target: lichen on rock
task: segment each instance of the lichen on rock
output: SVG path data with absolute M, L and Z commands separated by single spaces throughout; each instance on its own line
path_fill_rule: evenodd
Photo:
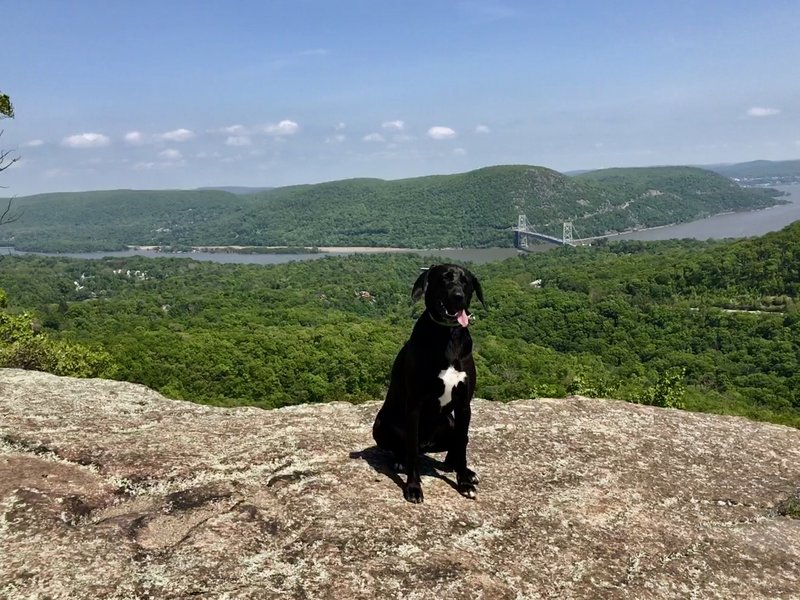
M 139 385 L 102 380 L 78 380 L 29 371 L 0 370 L 0 598 L 33 598 L 432 598 L 800 598 L 800 522 L 790 510 L 800 484 L 800 430 L 744 420 L 588 398 L 523 400 L 507 404 L 475 400 L 470 445 L 471 463 L 482 479 L 477 501 L 462 498 L 438 454 L 423 460 L 424 505 L 406 503 L 388 457 L 374 447 L 369 428 L 380 403 L 307 405 L 268 411 L 250 408 L 222 409 L 169 400 Z

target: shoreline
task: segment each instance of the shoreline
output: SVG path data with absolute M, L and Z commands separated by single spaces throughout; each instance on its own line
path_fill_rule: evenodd
M 316 253 L 337 254 L 360 253 L 401 253 L 406 252 L 410 253 L 430 251 L 453 250 L 453 248 L 412 248 L 368 246 L 250 246 L 233 245 L 227 246 L 222 245 L 214 246 L 193 246 L 187 251 L 164 250 L 165 246 L 151 245 L 127 245 L 128 250 L 137 251 L 160 252 L 166 254 L 184 254 L 201 252 L 206 253 L 242 253 L 265 254 L 300 253 Z

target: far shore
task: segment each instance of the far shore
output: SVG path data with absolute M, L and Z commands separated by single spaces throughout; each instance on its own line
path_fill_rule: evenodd
M 398 247 L 370 247 L 364 246 L 342 247 L 310 246 L 261 246 L 220 245 L 216 246 L 192 246 L 189 252 L 241 252 L 262 253 L 277 253 L 294 252 L 343 254 L 350 253 L 392 253 L 415 252 L 430 250 L 448 250 L 452 248 L 430 249 L 404 248 Z M 171 253 L 176 251 L 157 245 L 132 245 L 127 248 L 131 250 Z

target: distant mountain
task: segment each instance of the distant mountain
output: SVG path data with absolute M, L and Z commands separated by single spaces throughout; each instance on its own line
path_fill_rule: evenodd
M 759 208 L 782 202 L 767 190 L 743 189 L 728 178 L 694 167 L 667 167 L 601 170 L 570 177 L 543 167 L 520 165 L 489 167 L 461 174 L 432 176 L 388 181 L 377 179 L 354 179 L 271 189 L 253 194 L 239 195 L 219 190 L 173 191 L 118 191 L 48 194 L 15 199 L 15 206 L 24 211 L 23 218 L 0 229 L 0 245 L 9 244 L 19 249 L 55 251 L 120 249 L 127 245 L 191 246 L 196 245 L 324 245 L 427 247 L 469 247 L 510 246 L 513 242 L 512 226 L 523 213 L 539 232 L 560 234 L 562 221 L 573 221 L 578 238 L 686 221 L 721 212 Z
M 273 189 L 273 187 L 257 187 L 235 186 L 209 186 L 205 187 L 196 188 L 200 190 L 223 191 L 238 195 L 245 195 L 257 193 Z
M 720 165 L 708 165 L 703 168 L 740 181 L 744 183 L 754 185 L 758 184 L 762 185 L 786 183 L 800 183 L 800 160 L 771 161 L 763 160 L 759 160 L 741 163 Z

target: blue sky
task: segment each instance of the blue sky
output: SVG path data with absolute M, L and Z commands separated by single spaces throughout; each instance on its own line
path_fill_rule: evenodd
M 356 177 L 396 178 L 463 171 L 495 164 L 536 164 L 560 170 L 665 164 L 694 164 L 800 158 L 800 1 L 589 2 L 301 0 L 214 3 L 140 0 L 135 2 L 25 0 L 3 9 L 0 90 L 13 98 L 17 118 L 3 121 L 0 148 L 15 149 L 21 160 L 0 176 L 5 196 L 51 191 L 120 188 L 188 188 L 218 185 L 275 186 Z

